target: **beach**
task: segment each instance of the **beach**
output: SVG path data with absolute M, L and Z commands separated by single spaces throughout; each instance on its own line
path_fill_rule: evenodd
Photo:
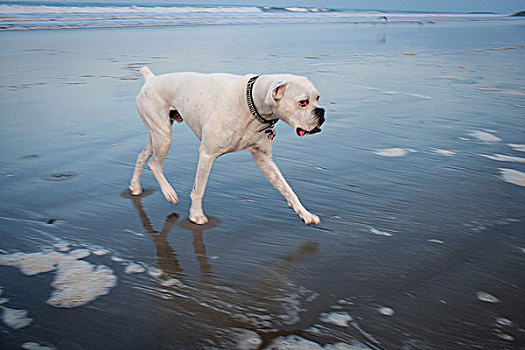
M 432 23 L 289 23 L 0 31 L 0 107 L 2 151 L 0 158 L 0 308 L 0 348 L 11 349 L 36 345 L 60 349 L 519 349 L 525 347 L 525 82 L 524 20 L 445 20 Z M 166 201 L 149 169 L 143 172 L 144 195 L 130 197 L 127 188 L 137 156 L 147 142 L 147 132 L 136 110 L 135 98 L 143 83 L 138 70 L 146 65 L 156 74 L 178 71 L 220 72 L 247 74 L 292 73 L 308 77 L 320 91 L 327 118 L 321 133 L 300 138 L 282 121 L 276 125 L 274 160 L 307 209 L 321 217 L 321 226 L 305 226 L 255 166 L 248 151 L 228 154 L 215 161 L 202 205 L 211 222 L 201 227 L 188 222 L 190 196 L 198 157 L 199 142 L 184 123 L 173 128 L 173 143 L 163 170 L 181 199 L 176 207 Z

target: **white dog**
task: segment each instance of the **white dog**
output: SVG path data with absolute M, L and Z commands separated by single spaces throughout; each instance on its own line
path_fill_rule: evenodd
M 274 187 L 284 196 L 288 203 L 307 225 L 320 225 L 320 218 L 306 210 L 284 178 L 272 159 L 273 126 L 280 118 L 294 128 L 299 136 L 321 132 L 320 126 L 324 121 L 324 109 L 318 107 L 319 92 L 309 80 L 303 77 L 292 75 L 264 75 L 259 77 L 251 75 L 241 76 L 226 74 L 174 73 L 155 76 L 148 67 L 144 67 L 140 70 L 145 82 L 136 100 L 140 116 L 149 130 L 149 137 L 145 149 L 139 154 L 129 188 L 133 195 L 141 195 L 140 175 L 148 159 L 153 156 L 149 166 L 159 184 L 163 194 L 168 201 L 174 204 L 178 202 L 177 194 L 164 176 L 162 167 L 171 144 L 173 120 L 180 122 L 185 121 L 200 140 L 199 159 L 194 185 L 190 196 L 192 201 L 189 218 L 195 224 L 204 224 L 208 222 L 202 208 L 202 201 L 208 177 L 214 160 L 223 154 L 243 150 L 250 150 L 255 163 Z

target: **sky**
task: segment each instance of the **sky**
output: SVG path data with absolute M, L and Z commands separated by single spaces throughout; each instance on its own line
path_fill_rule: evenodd
M 518 11 L 525 10 L 525 0 L 2 0 L 12 2 L 30 2 L 79 3 L 83 2 L 88 3 L 115 3 L 138 4 L 142 3 L 155 4 L 171 4 L 194 5 L 198 4 L 207 5 L 242 5 L 275 6 L 281 7 L 286 6 L 295 6 L 337 8 L 368 9 L 402 10 L 423 11 L 464 12 L 481 12 L 514 13 Z

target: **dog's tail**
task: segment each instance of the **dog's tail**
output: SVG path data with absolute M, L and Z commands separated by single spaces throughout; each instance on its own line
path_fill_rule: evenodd
M 147 81 L 155 76 L 151 70 L 146 66 L 145 66 L 140 69 L 140 73 L 144 79 L 146 81 Z

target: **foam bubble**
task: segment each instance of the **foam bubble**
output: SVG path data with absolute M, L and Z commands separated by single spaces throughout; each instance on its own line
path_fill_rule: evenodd
M 512 169 L 510 169 L 500 168 L 500 174 L 504 181 L 520 186 L 525 186 L 525 173 Z
M 507 334 L 502 333 L 498 333 L 497 335 L 500 339 L 512 342 L 513 341 L 516 339 L 512 336 Z
M 128 229 L 124 229 L 123 231 L 134 234 L 135 235 L 140 237 L 144 237 L 144 234 L 142 233 L 136 232 L 132 230 Z
M 171 278 L 166 280 L 160 283 L 164 287 L 169 287 L 173 286 L 184 287 L 184 284 L 179 280 L 175 278 Z
M 285 310 L 285 313 L 278 316 L 283 322 L 284 324 L 291 325 L 296 323 L 300 321 L 299 313 L 305 310 L 301 306 L 301 296 L 304 290 L 299 290 L 298 293 L 293 293 L 286 295 L 278 299 L 281 303 L 281 307 Z
M 394 311 L 394 310 L 388 307 L 381 307 L 380 309 L 379 307 L 379 311 L 382 315 L 389 316 L 393 316 L 395 312 Z
M 493 160 L 500 161 L 508 162 L 512 162 L 525 163 L 525 158 L 518 157 L 499 154 L 491 155 L 480 154 L 480 156 Z
M 156 278 L 160 277 L 163 273 L 163 272 L 160 268 L 154 267 L 149 267 L 148 270 L 148 274 L 153 277 Z
M 244 329 L 237 328 L 233 329 L 235 341 L 235 349 L 242 350 L 254 350 L 258 349 L 262 342 L 261 338 L 256 332 Z
M 22 349 L 29 350 L 55 350 L 56 348 L 52 346 L 44 346 L 39 344 L 35 342 L 26 342 L 21 345 Z
M 110 260 L 117 262 L 124 262 L 125 260 L 125 259 L 115 256 L 114 256 L 110 258 L 112 259 Z
M 498 324 L 502 326 L 512 326 L 513 324 L 514 323 L 510 320 L 506 318 L 499 318 L 496 320 L 497 324 Z
M 425 95 L 421 94 L 406 94 L 409 96 L 415 97 L 423 99 L 432 99 L 432 97 L 430 96 Z
M 483 141 L 492 142 L 498 142 L 502 139 L 490 133 L 482 131 L 474 131 L 470 133 L 471 136 Z
M 21 310 L 8 308 L 3 306 L 2 309 L 3 309 L 2 320 L 6 325 L 14 329 L 19 329 L 27 326 L 34 320 L 27 317 L 29 311 L 25 310 Z
M 109 253 L 110 251 L 106 249 L 102 248 L 98 249 L 96 249 L 92 251 L 93 254 L 99 256 L 103 256 Z
M 85 249 L 77 249 L 70 252 L 69 255 L 75 259 L 82 259 L 89 256 L 91 253 L 89 250 Z
M 518 151 L 523 152 L 525 152 L 525 145 L 523 144 L 506 144 L 509 146 L 513 148 Z
M 484 302 L 493 303 L 499 303 L 500 301 L 498 298 L 488 293 L 482 291 L 478 291 L 477 294 L 477 299 Z
M 304 330 L 306 331 L 306 332 L 317 335 L 321 335 L 322 333 L 320 329 L 315 326 L 311 326 L 313 327 L 310 327 Z
M 370 348 L 359 342 L 354 340 L 351 344 L 340 342 L 333 344 L 327 344 L 323 347 L 322 345 L 298 336 L 292 335 L 287 337 L 279 337 L 273 340 L 265 349 L 268 350 L 326 350 L 369 350 Z
M 145 271 L 146 269 L 141 265 L 132 262 L 127 265 L 125 269 L 125 273 L 128 274 L 137 273 L 141 273 Z
M 66 242 L 62 242 L 54 244 L 54 247 L 58 250 L 62 252 L 65 252 L 69 250 L 70 248 L 70 244 Z
M 459 77 L 451 76 L 442 76 L 441 78 L 443 79 L 457 81 L 463 81 L 464 79 Z
M 434 149 L 433 152 L 438 155 L 445 156 L 452 156 L 456 154 L 456 152 L 447 150 L 438 149 Z
M 392 148 L 388 149 L 381 149 L 376 152 L 375 153 L 381 156 L 390 157 L 401 157 L 413 152 L 417 152 L 416 151 L 412 149 L 396 148 Z
M 503 94 L 518 96 L 525 96 L 525 93 L 518 91 L 502 91 Z
M 375 228 L 370 226 L 369 229 L 370 232 L 376 235 L 383 236 L 392 236 L 392 234 L 388 232 L 382 231 L 379 230 Z
M 354 319 L 346 312 L 333 312 L 329 313 L 324 313 L 320 315 L 320 319 L 322 322 L 329 323 L 342 327 L 349 327 L 348 322 L 352 321 Z

